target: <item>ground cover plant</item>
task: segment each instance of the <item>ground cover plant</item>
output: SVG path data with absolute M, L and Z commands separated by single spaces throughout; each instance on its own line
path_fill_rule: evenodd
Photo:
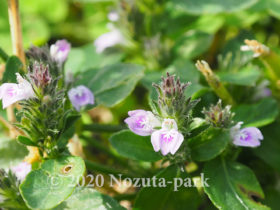
M 253 209 L 279 209 L 280 187 L 280 124 L 279 119 L 280 91 L 280 54 L 279 47 L 280 3 L 276 0 L 217 1 L 193 0 L 122 0 L 118 1 L 102 0 L 39 0 L 0 0 L 0 7 L 0 107 L 0 209 L 131 209 L 140 210 Z

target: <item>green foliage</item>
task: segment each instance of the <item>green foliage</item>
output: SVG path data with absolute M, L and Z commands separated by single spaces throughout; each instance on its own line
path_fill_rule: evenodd
M 12 83 L 16 83 L 17 81 L 16 77 L 16 73 L 18 73 L 22 70 L 23 66 L 22 62 L 20 61 L 18 57 L 14 56 L 10 56 L 12 57 L 9 57 L 6 63 L 6 66 L 4 74 L 3 73 L 2 83 L 10 82 Z
M 254 150 L 255 155 L 259 157 L 264 161 L 274 168 L 278 171 L 280 171 L 280 160 L 279 155 L 280 145 L 279 138 L 280 132 L 279 127 L 279 123 L 274 123 L 268 126 L 267 126 L 262 129 L 263 134 L 265 137 L 265 141 L 262 142 L 262 146 Z
M 240 105 L 236 107 L 233 108 L 233 112 L 235 112 L 234 121 L 239 122 L 241 121 L 244 122 L 244 126 L 248 127 L 251 126 L 259 127 L 267 125 L 273 122 L 277 116 L 279 112 L 277 103 L 274 99 L 270 98 L 266 98 L 268 99 L 264 99 L 258 103 L 250 105 Z
M 200 199 L 200 198 L 196 189 L 191 187 L 184 187 L 182 183 L 177 183 L 178 187 L 176 191 L 175 189 L 176 183 L 175 178 L 181 178 L 187 182 L 186 179 L 190 179 L 188 183 L 189 185 L 193 184 L 189 176 L 186 172 L 182 172 L 178 166 L 173 165 L 163 170 L 155 176 L 157 179 L 156 186 L 152 186 L 152 182 L 150 187 L 146 187 L 142 188 L 137 197 L 135 205 L 135 209 L 144 210 L 152 210 L 156 209 L 161 210 L 172 210 L 184 208 L 187 209 L 197 209 Z M 164 182 L 161 180 L 165 180 L 166 187 L 160 187 L 160 182 Z
M 85 210 L 98 209 L 111 210 L 109 209 L 119 210 L 123 210 L 126 208 L 121 207 L 115 200 L 108 196 L 102 194 L 94 189 L 82 187 L 77 187 L 71 196 L 65 201 L 54 209 L 55 210 L 72 210 L 81 209 Z
M 249 0 L 245 1 L 241 0 L 229 0 L 225 1 L 213 0 L 208 1 L 206 0 L 192 0 L 190 1 L 176 0 L 175 3 L 181 9 L 189 13 L 198 15 L 207 13 L 208 14 L 213 14 L 223 12 L 234 12 L 242 10 L 248 8 L 258 1 L 256 0 Z
M 82 177 L 85 171 L 85 165 L 83 160 L 80 157 L 66 156 L 53 160 L 48 160 L 43 163 L 40 169 L 30 172 L 20 186 L 20 191 L 23 198 L 28 206 L 32 209 L 49 209 L 54 207 L 58 205 L 65 200 L 71 195 L 79 181 Z
M 4 136 L 1 136 L 0 141 L 0 154 L 2 154 L 0 157 L 0 164 L 1 168 L 5 168 L 6 169 L 16 165 L 22 161 L 24 157 L 28 154 L 27 149 L 22 145 L 17 142 L 17 141 Z
M 110 141 L 112 145 L 117 151 L 120 154 L 125 157 L 127 157 L 136 160 L 153 162 L 161 159 L 161 156 L 157 153 L 154 152 L 150 139 L 150 137 L 145 137 L 136 135 L 130 131 L 126 130 L 117 133 L 112 136 L 111 135 Z
M 260 209 L 269 209 L 269 208 L 254 200 L 252 196 L 262 199 L 264 198 L 264 194 L 253 172 L 247 167 L 239 163 L 226 160 L 219 158 L 206 163 L 204 170 L 205 177 L 209 178 L 208 182 L 209 186 L 204 188 L 204 190 L 207 194 L 215 206 L 220 209 Z
M 79 74 L 80 79 L 78 82 L 79 84 L 83 84 L 90 88 L 95 95 L 96 103 L 100 105 L 104 105 L 110 107 L 116 105 L 122 101 L 132 92 L 135 87 L 137 83 L 143 76 L 143 71 L 144 67 L 138 65 L 130 64 L 117 64 L 113 65 L 107 66 L 97 70 L 92 69 Z
M 224 151 L 229 143 L 231 142 L 231 138 L 228 130 L 226 129 L 212 128 L 208 128 L 197 136 L 194 137 L 188 140 L 189 145 L 191 150 L 191 157 L 196 161 L 207 161 L 212 159 L 216 157 Z

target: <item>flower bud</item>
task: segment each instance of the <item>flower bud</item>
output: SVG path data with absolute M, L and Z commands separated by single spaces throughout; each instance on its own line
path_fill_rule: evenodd
M 231 112 L 231 106 L 227 106 L 223 109 L 221 100 L 220 99 L 216 105 L 211 105 L 208 111 L 204 108 L 202 112 L 205 116 L 205 120 L 214 127 L 227 128 L 233 123 L 232 119 L 234 115 L 235 114 Z
M 53 60 L 57 62 L 58 64 L 62 65 L 66 60 L 70 51 L 71 47 L 70 43 L 65 40 L 58 40 L 55 44 L 51 45 L 50 49 L 50 53 Z
M 33 63 L 32 74 L 31 72 L 30 76 L 33 80 L 35 85 L 38 87 L 44 87 L 50 83 L 52 79 L 49 70 L 49 66 L 42 63 L 38 63 L 36 60 L 34 64 Z

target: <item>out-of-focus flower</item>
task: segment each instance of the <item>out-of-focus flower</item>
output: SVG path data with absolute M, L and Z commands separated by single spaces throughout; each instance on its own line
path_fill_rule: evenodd
M 236 146 L 251 147 L 257 147 L 261 145 L 260 140 L 263 140 L 263 136 L 261 132 L 258 128 L 254 127 L 250 127 L 241 129 L 241 124 L 242 126 L 243 122 L 239 122 L 238 124 L 231 128 L 231 129 L 230 133 L 233 140 L 233 144 L 238 145 Z
M 121 32 L 117 29 L 113 27 L 109 27 L 111 28 L 111 31 L 100 36 L 95 40 L 94 45 L 96 47 L 96 51 L 97 53 L 101 53 L 106 49 L 110 47 L 112 47 L 119 44 L 125 44 L 125 39 Z
M 255 40 L 249 40 L 248 39 L 244 40 L 244 41 L 246 45 L 241 46 L 241 51 L 252 51 L 254 52 L 253 57 L 258 57 L 262 55 L 263 54 L 268 54 L 269 52 L 269 48 L 263 44 L 262 44 Z
M 271 90 L 268 86 L 269 86 L 269 81 L 265 80 L 266 81 L 263 81 L 259 84 L 256 86 L 255 92 L 252 97 L 255 101 L 257 101 L 264 98 L 269 97 L 272 95 L 272 91 Z
M 128 126 L 131 131 L 141 136 L 147 136 L 151 135 L 154 130 L 155 127 L 160 126 L 160 123 L 158 119 L 154 116 L 152 112 L 143 110 L 135 110 L 133 111 L 129 111 L 128 113 L 129 117 L 125 119 L 125 122 Z
M 70 51 L 71 47 L 70 43 L 65 40 L 58 40 L 55 44 L 51 45 L 50 49 L 50 53 L 53 60 L 57 62 L 59 64 L 63 64 L 66 60 Z
M 157 153 L 160 149 L 163 156 L 167 155 L 169 153 L 173 154 L 174 155 L 180 147 L 183 142 L 184 138 L 184 137 L 178 130 L 177 124 L 175 120 L 171 119 L 164 119 L 163 123 L 162 124 L 162 128 L 152 133 L 151 140 L 154 149 Z
M 31 164 L 30 164 L 26 162 L 22 162 L 16 166 L 11 168 L 12 171 L 20 181 L 23 181 L 27 175 L 31 170 L 32 168 Z
M 69 98 L 72 104 L 78 112 L 84 106 L 91 104 L 94 104 L 94 96 L 90 89 L 82 85 L 78 86 L 69 90 L 68 95 Z
M 115 22 L 119 20 L 119 14 L 114 10 L 110 12 L 109 11 L 108 18 L 110 21 Z
M 20 74 L 16 73 L 17 77 L 18 84 L 14 83 L 5 83 L 0 86 L 0 99 L 2 99 L 3 107 L 3 109 L 18 101 L 28 99 L 36 96 L 31 85 L 28 81 L 22 78 Z
M 42 63 L 38 63 L 36 60 L 35 63 L 33 65 L 33 71 L 31 75 L 30 73 L 30 76 L 33 80 L 36 86 L 39 87 L 43 87 L 50 83 L 52 78 L 51 78 L 49 70 L 49 66 Z

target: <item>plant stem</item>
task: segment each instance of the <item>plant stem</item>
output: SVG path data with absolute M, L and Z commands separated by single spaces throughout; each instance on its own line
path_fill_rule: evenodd
M 24 52 L 22 39 L 21 24 L 19 14 L 19 1 L 17 0 L 8 0 L 8 9 L 10 26 L 11 36 L 12 41 L 13 53 L 14 54 L 19 57 L 23 64 L 25 65 L 25 56 Z
M 111 167 L 105 166 L 101 164 L 89 161 L 90 160 L 85 160 L 86 167 L 90 170 L 112 175 L 117 176 L 120 174 L 121 174 L 123 178 L 133 178 L 138 177 L 133 174 L 121 171 L 118 170 Z
M 84 139 L 88 142 L 93 146 L 104 153 L 105 153 L 116 160 L 123 165 L 128 166 L 128 161 L 122 158 L 117 155 L 111 150 L 105 146 L 95 139 L 91 137 L 87 137 L 83 135 L 81 136 L 79 137 L 83 139 Z
M 125 126 L 121 125 L 114 125 L 98 124 L 85 124 L 84 126 L 83 124 L 83 129 L 88 131 L 99 132 L 117 132 L 126 128 Z
M 5 61 L 7 61 L 9 56 L 7 55 L 5 51 L 1 48 L 0 49 L 0 57 Z
M 20 19 L 19 14 L 19 1 L 17 0 L 8 0 L 8 7 L 9 19 L 11 35 L 13 51 L 13 55 L 14 54 L 19 57 L 25 67 L 25 56 L 23 48 L 22 36 Z M 13 106 L 9 106 L 7 109 L 8 120 L 12 123 L 16 121 L 16 119 L 14 113 Z M 16 136 L 15 135 L 12 129 L 10 132 L 10 136 L 12 137 Z

